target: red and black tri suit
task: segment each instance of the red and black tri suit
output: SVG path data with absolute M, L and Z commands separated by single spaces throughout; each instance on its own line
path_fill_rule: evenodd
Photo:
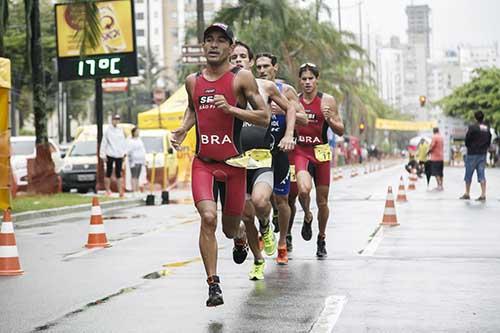
M 216 201 L 217 195 L 220 195 L 224 214 L 232 216 L 242 215 L 244 209 L 246 184 L 246 169 L 229 166 L 224 161 L 242 153 L 240 135 L 243 121 L 232 115 L 224 113 L 221 109 L 215 107 L 213 103 L 215 95 L 223 95 L 229 105 L 238 106 L 237 97 L 234 91 L 234 80 L 239 70 L 238 66 L 234 67 L 215 81 L 208 81 L 201 72 L 197 74 L 192 97 L 195 109 L 196 123 L 196 154 L 192 166 L 192 192 L 195 203 L 205 200 Z

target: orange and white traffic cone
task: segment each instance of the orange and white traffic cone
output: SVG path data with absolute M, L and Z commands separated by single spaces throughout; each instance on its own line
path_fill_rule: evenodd
M 388 188 L 388 192 L 386 201 L 385 206 L 383 218 L 381 224 L 380 222 L 381 225 L 390 226 L 398 226 L 399 224 L 397 221 L 395 206 L 393 195 L 392 188 L 390 185 Z
M 356 172 L 354 167 L 351 168 L 351 173 L 350 177 L 352 178 L 356 176 Z
M 5 210 L 3 214 L 3 222 L 1 226 L 0 235 L 0 276 L 13 276 L 20 275 L 24 273 L 20 266 L 19 257 L 15 237 L 13 224 L 12 222 L 10 210 Z
M 332 181 L 337 181 L 338 179 L 338 172 L 336 168 L 334 168 L 333 171 Z
M 399 202 L 405 202 L 409 201 L 407 199 L 403 177 L 401 175 L 400 180 L 400 184 L 399 184 L 397 196 L 396 201 Z
M 412 169 L 411 173 L 409 177 L 409 183 L 408 190 L 416 190 L 415 181 L 415 175 L 416 177 L 415 169 Z
M 102 217 L 102 213 L 100 205 L 97 197 L 94 197 L 92 202 L 91 215 L 90 225 L 88 237 L 88 243 L 84 246 L 88 248 L 107 247 L 112 246 L 108 242 L 105 231 Z
M 341 179 L 343 179 L 343 169 L 341 168 L 339 168 L 338 173 L 338 177 L 339 181 Z

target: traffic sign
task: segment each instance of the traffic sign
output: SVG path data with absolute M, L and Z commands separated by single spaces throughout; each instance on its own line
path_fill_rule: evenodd
M 185 64 L 191 64 L 202 65 L 206 64 L 206 58 L 205 58 L 203 49 L 201 45 L 184 45 L 182 48 L 182 62 Z
M 103 79 L 102 81 L 102 85 L 103 91 L 106 93 L 121 92 L 127 92 L 128 90 L 128 78 L 112 78 L 108 79 Z

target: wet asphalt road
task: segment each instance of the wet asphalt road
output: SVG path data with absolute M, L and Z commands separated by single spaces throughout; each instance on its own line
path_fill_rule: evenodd
M 396 187 L 403 167 L 395 166 L 372 174 L 349 178 L 333 183 L 330 199 L 331 215 L 327 238 L 328 259 L 319 261 L 315 258 L 317 225 L 313 227 L 313 240 L 305 243 L 300 236 L 302 213 L 298 213 L 294 229 L 294 247 L 289 266 L 277 266 L 272 258 L 268 258 L 265 281 L 249 281 L 247 275 L 251 267 L 251 259 L 240 265 L 233 264 L 231 254 L 232 242 L 224 238 L 219 227 L 219 267 L 225 304 L 214 309 L 205 307 L 207 289 L 197 244 L 199 224 L 194 207 L 189 203 L 128 209 L 105 216 L 105 226 L 112 248 L 93 251 L 84 250 L 88 227 L 88 217 L 76 218 L 72 221 L 37 227 L 16 226 L 16 235 L 22 268 L 26 271 L 22 277 L 0 278 L 0 332 L 310 332 L 328 332 L 330 327 L 320 325 L 327 297 L 346 300 L 344 306 L 335 306 L 335 332 L 500 332 L 500 286 L 497 279 L 500 274 L 500 193 L 500 170 L 487 170 L 489 197 L 486 203 L 457 201 L 462 191 L 463 168 L 445 169 L 445 192 L 428 192 L 424 180 L 419 180 L 416 191 L 408 192 L 409 202 L 395 206 L 401 226 L 377 232 L 376 241 L 368 243 L 381 221 L 388 184 Z M 189 192 L 179 191 L 172 194 L 183 202 L 191 196 Z M 477 185 L 473 183 L 473 198 L 478 195 Z M 143 279 L 148 274 L 157 279 Z

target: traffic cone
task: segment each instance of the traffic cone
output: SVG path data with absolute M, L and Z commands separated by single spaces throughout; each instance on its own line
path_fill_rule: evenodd
M 390 185 L 388 188 L 388 192 L 386 201 L 385 206 L 383 218 L 381 224 L 380 222 L 381 225 L 390 226 L 398 226 L 399 224 L 397 221 L 395 206 L 393 195 L 392 188 Z
M 24 273 L 20 266 L 19 257 L 17 249 L 14 231 L 10 210 L 5 210 L 3 214 L 3 222 L 1 226 L 0 235 L 0 276 L 13 276 L 20 275 Z
M 409 183 L 408 190 L 416 190 L 415 181 L 415 177 L 413 176 L 416 176 L 415 169 L 412 169 L 411 173 L 409 177 Z
M 97 197 L 93 197 L 91 212 L 90 229 L 89 227 L 88 241 L 85 247 L 89 248 L 106 247 L 112 246 L 108 243 L 103 223 L 102 214 L 101 208 Z
M 333 171 L 332 181 L 337 181 L 338 179 L 338 173 L 336 168 L 334 168 Z
M 398 202 L 407 202 L 407 197 L 405 191 L 405 187 L 403 178 L 401 175 L 400 179 L 400 183 L 398 188 L 398 192 L 396 200 Z
M 350 177 L 352 178 L 356 176 L 356 172 L 354 167 L 352 168 L 351 169 L 351 173 Z
M 339 168 L 338 175 L 338 179 L 340 179 L 338 180 L 343 179 L 343 169 L 341 168 Z

